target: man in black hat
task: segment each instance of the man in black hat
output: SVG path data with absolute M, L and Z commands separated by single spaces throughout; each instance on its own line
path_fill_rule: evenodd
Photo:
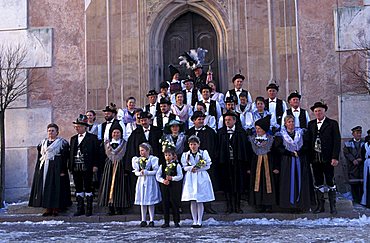
M 152 155 L 159 157 L 161 156 L 161 145 L 159 141 L 162 136 L 162 129 L 155 126 L 151 125 L 152 116 L 149 112 L 143 111 L 137 117 L 140 123 L 137 127 L 131 134 L 128 140 L 127 145 L 125 157 L 125 170 L 133 171 L 131 161 L 134 156 L 140 156 L 139 149 L 139 145 L 143 143 L 149 143 L 152 148 Z M 131 173 L 131 185 L 136 185 L 137 176 Z M 134 195 L 135 193 L 133 189 L 133 195 L 132 199 L 135 199 Z
M 300 106 L 300 102 L 301 96 L 298 92 L 299 91 L 295 91 L 290 94 L 287 99 L 290 106 L 290 108 L 285 111 L 282 117 L 282 121 L 281 126 L 284 126 L 284 119 L 286 115 L 290 115 L 294 116 L 295 120 L 295 127 L 302 128 L 307 128 L 307 125 L 310 119 L 307 111 L 306 110 L 301 108 Z
M 103 144 L 105 140 L 109 140 L 112 132 L 111 128 L 113 124 L 114 125 L 120 124 L 120 120 L 116 119 L 117 111 L 116 105 L 114 103 L 110 103 L 103 111 L 104 112 L 104 116 L 105 122 L 101 124 L 98 128 L 98 139 L 102 141 Z M 121 125 L 123 131 L 122 135 L 125 140 L 127 141 L 128 137 L 126 135 L 126 127 L 123 125 Z
M 206 85 L 205 85 L 200 88 L 201 96 L 202 94 L 202 99 L 196 103 L 203 103 L 206 105 L 206 115 L 210 115 L 215 117 L 216 121 L 221 117 L 222 113 L 221 107 L 218 101 L 213 100 L 210 98 L 211 92 L 212 90 L 210 86 Z M 196 106 L 198 104 L 194 105 Z
M 206 82 L 207 78 L 207 75 L 203 70 L 201 65 L 197 65 L 197 67 L 192 71 L 194 71 L 195 79 L 195 84 L 194 84 L 197 89 L 199 89 L 203 86 L 207 84 Z
M 218 138 L 216 132 L 212 128 L 205 124 L 205 119 L 206 115 L 201 111 L 195 111 L 192 116 L 191 119 L 194 125 L 193 127 L 186 131 L 187 138 L 193 135 L 197 136 L 200 140 L 200 150 L 208 150 L 212 163 L 212 165 L 208 172 L 210 175 L 214 191 L 217 191 L 219 187 L 218 183 L 219 179 L 217 175 L 218 168 L 217 157 L 218 153 L 217 144 L 217 140 Z M 215 214 L 217 212 L 211 207 L 211 203 L 205 203 L 205 213 Z M 186 147 L 184 151 L 188 151 L 189 149 L 187 142 Z
M 181 91 L 183 88 L 180 80 L 179 79 L 180 72 L 177 68 L 172 65 L 168 65 L 169 69 L 171 78 L 169 90 L 171 95 L 176 93 L 177 92 Z
M 241 194 L 246 192 L 247 186 L 247 154 L 246 150 L 247 144 L 247 137 L 245 131 L 240 127 L 236 125 L 238 115 L 232 111 L 227 111 L 223 116 L 225 126 L 218 130 L 218 143 L 219 141 L 218 149 L 219 155 L 220 181 L 222 181 L 221 187 L 225 194 L 227 202 L 227 213 L 243 213 L 240 206 Z
M 225 113 L 230 111 L 235 112 L 235 113 L 237 116 L 237 120 L 236 125 L 240 127 L 242 126 L 242 122 L 240 116 L 241 115 L 237 112 L 235 110 L 237 102 L 237 98 L 234 96 L 230 96 L 225 98 Z M 225 124 L 224 121 L 223 116 L 221 116 L 218 121 L 218 129 L 222 128 Z
M 201 95 L 198 89 L 194 88 L 194 80 L 190 78 L 186 78 L 183 82 L 185 86 L 185 90 L 184 88 L 182 91 L 184 95 L 184 104 L 190 105 L 190 106 L 194 107 L 196 103 L 200 100 L 201 100 Z
M 326 184 L 329 188 L 329 193 L 328 191 L 330 206 L 330 214 L 337 214 L 336 205 L 336 188 L 334 180 L 334 169 L 338 164 L 339 155 L 341 146 L 341 137 L 338 122 L 325 116 L 328 108 L 327 105 L 321 102 L 317 102 L 310 108 L 314 114 L 316 119 L 312 120 L 308 123 L 308 130 L 310 142 L 309 154 L 312 166 L 315 182 L 314 184 L 317 198 L 317 207 L 314 211 L 314 213 L 325 212 L 324 202 L 324 193 L 325 189 L 324 182 L 324 176 L 325 178 Z
M 233 86 L 234 84 L 234 89 L 228 90 L 225 96 L 226 97 L 228 97 L 233 96 L 237 98 L 237 104 L 240 104 L 240 100 L 239 97 L 242 92 L 246 94 L 248 103 L 249 104 L 251 105 L 253 101 L 250 92 L 242 88 L 245 77 L 241 74 L 237 74 L 232 78 Z
M 87 217 L 92 215 L 93 193 L 93 173 L 98 171 L 99 151 L 99 143 L 96 135 L 87 132 L 88 123 L 86 115 L 81 114 L 73 124 L 77 134 L 71 137 L 70 142 L 71 147 L 70 154 L 69 169 L 72 173 L 76 191 L 77 210 L 75 216 L 86 214 Z M 86 211 L 85 213 L 84 198 L 86 197 Z
M 154 118 L 159 111 L 160 110 L 159 103 L 157 101 L 157 97 L 158 93 L 154 90 L 149 90 L 149 91 L 146 95 L 147 98 L 149 103 L 146 105 L 145 105 L 143 110 L 149 112 L 153 117 Z
M 356 126 L 351 129 L 353 138 L 348 141 L 344 143 L 343 154 L 347 161 L 348 169 L 349 184 L 351 185 L 351 189 L 353 200 L 354 202 L 359 203 L 361 202 L 361 198 L 363 193 L 363 188 L 362 184 L 363 178 L 363 172 L 364 166 L 363 161 L 361 157 L 361 149 L 365 142 L 365 141 L 362 137 L 362 126 Z
M 154 119 L 153 121 L 153 125 L 159 127 L 157 128 L 163 129 L 167 123 L 174 119 L 179 120 L 180 120 L 179 117 L 172 113 L 171 112 L 170 108 L 171 104 L 171 102 L 170 100 L 166 98 L 162 98 L 159 103 L 160 107 L 160 111 Z
M 286 102 L 276 97 L 279 90 L 279 86 L 275 83 L 270 83 L 266 88 L 267 93 L 269 98 L 265 99 L 265 109 L 270 112 L 271 116 L 271 123 L 273 124 L 277 124 L 280 126 L 282 123 L 282 117 L 284 113 L 287 108 Z M 273 127 L 273 134 L 276 130 L 280 130 Z

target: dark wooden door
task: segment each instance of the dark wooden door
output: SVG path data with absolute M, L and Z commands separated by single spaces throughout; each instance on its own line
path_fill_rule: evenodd
M 213 62 L 211 66 L 213 73 L 213 79 L 218 83 L 218 64 L 217 41 L 216 33 L 211 23 L 203 17 L 193 12 L 187 12 L 179 17 L 171 24 L 166 33 L 163 46 L 163 55 L 164 64 L 163 69 L 165 80 L 171 80 L 168 65 L 172 64 L 180 70 L 180 78 L 183 79 L 188 75 L 194 76 L 194 74 L 184 66 L 180 66 L 178 57 L 185 51 L 188 51 L 200 47 L 208 50 L 203 67 L 203 71 L 207 73 L 210 62 Z

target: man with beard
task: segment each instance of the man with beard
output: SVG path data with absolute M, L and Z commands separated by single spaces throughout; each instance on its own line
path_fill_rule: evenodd
M 219 162 L 222 184 L 222 188 L 225 193 L 225 195 L 227 202 L 227 209 L 226 213 L 243 213 L 240 203 L 241 199 L 241 194 L 245 192 L 246 188 L 247 180 L 247 137 L 245 132 L 241 127 L 236 125 L 238 115 L 232 111 L 228 111 L 224 114 L 223 114 L 225 126 L 218 130 L 218 139 L 219 143 L 218 147 L 219 155 Z
M 208 125 L 204 125 L 204 120 L 206 116 L 202 111 L 195 111 L 192 116 L 191 119 L 195 125 L 186 132 L 187 138 L 193 135 L 197 136 L 200 140 L 200 149 L 208 151 L 212 162 L 212 166 L 208 171 L 209 175 L 210 175 L 213 186 L 214 191 L 217 191 L 219 187 L 216 174 L 218 168 L 217 157 L 217 135 L 215 131 L 210 127 Z M 216 211 L 211 207 L 211 203 L 205 203 L 205 213 L 216 214 Z M 184 151 L 189 151 L 188 144 L 186 144 L 187 146 Z
M 162 98 L 159 103 L 160 107 L 160 111 L 154 119 L 153 121 L 153 125 L 156 126 L 162 130 L 165 126 L 168 123 L 172 120 L 180 120 L 179 117 L 172 113 L 171 112 L 170 108 L 171 104 L 171 101 L 170 100 L 166 98 Z

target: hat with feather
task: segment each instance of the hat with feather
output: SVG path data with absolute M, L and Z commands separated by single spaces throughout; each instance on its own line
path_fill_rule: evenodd
M 181 65 L 185 64 L 188 70 L 189 69 L 194 70 L 198 68 L 202 68 L 203 65 L 205 60 L 205 55 L 209 51 L 200 47 L 196 49 L 192 49 L 188 52 L 184 52 L 179 58 L 180 60 L 179 64 Z

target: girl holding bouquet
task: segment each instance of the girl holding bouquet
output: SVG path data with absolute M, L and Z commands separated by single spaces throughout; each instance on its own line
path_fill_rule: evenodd
M 212 185 L 211 180 L 207 171 L 212 163 L 209 155 L 207 150 L 199 150 L 200 142 L 199 138 L 193 134 L 188 140 L 190 150 L 182 154 L 181 162 L 185 171 L 185 175 L 184 179 L 182 196 L 181 201 L 190 201 L 191 211 L 192 216 L 193 220 L 192 228 L 200 228 L 202 225 L 202 219 L 204 211 L 204 207 L 203 203 L 206 202 L 214 201 L 215 199 Z
M 174 223 L 176 228 L 181 226 L 179 225 L 180 219 L 180 214 L 179 212 L 181 196 L 182 185 L 181 181 L 183 177 L 182 169 L 177 159 L 175 150 L 172 148 L 166 148 L 164 152 L 165 162 L 159 166 L 156 176 L 157 181 L 160 183 L 160 187 L 163 199 L 164 223 L 161 228 L 166 228 L 170 226 L 169 224 L 170 220 L 170 208 L 172 208 L 173 218 Z
M 147 143 L 143 143 L 139 145 L 140 158 L 136 156 L 132 158 L 132 166 L 134 174 L 138 177 L 135 194 L 135 198 L 134 205 L 141 205 L 141 222 L 140 226 L 143 227 L 147 226 L 146 217 L 148 209 L 150 220 L 148 227 L 154 227 L 154 217 L 155 205 L 161 201 L 161 196 L 159 187 L 157 182 L 155 176 L 159 168 L 158 162 L 158 158 L 154 156 L 150 155 L 151 150 L 151 146 Z

